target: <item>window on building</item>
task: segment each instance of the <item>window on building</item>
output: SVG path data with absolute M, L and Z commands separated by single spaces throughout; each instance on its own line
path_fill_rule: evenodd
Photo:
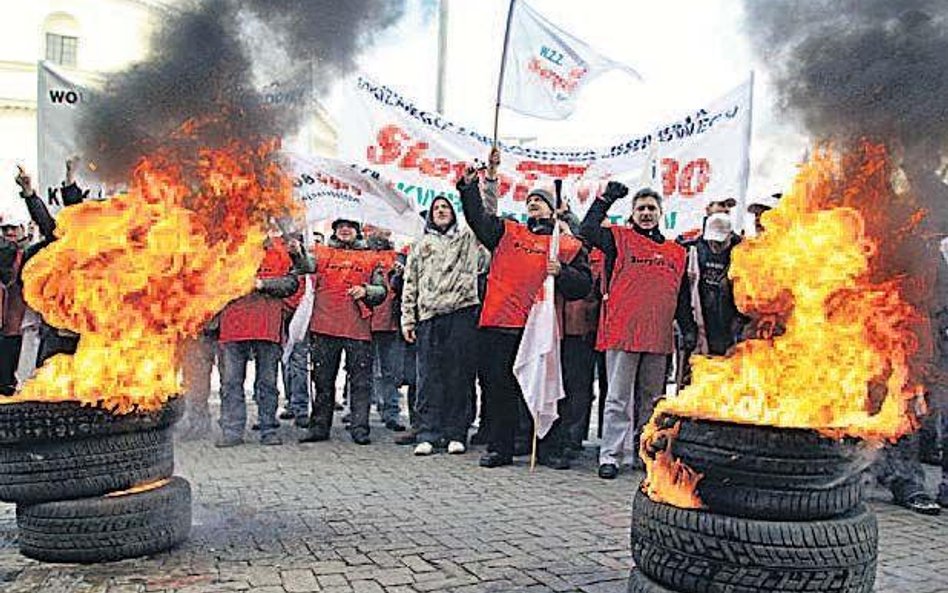
M 77 61 L 78 37 L 61 35 L 53 33 L 46 33 L 46 59 L 55 63 L 68 66 L 75 66 Z

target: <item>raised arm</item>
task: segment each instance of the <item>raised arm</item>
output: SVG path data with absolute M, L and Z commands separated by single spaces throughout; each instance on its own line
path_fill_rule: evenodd
M 488 249 L 493 250 L 499 244 L 504 232 L 503 221 L 495 214 L 488 213 L 483 202 L 479 186 L 479 180 L 476 172 L 473 167 L 469 167 L 465 173 L 458 181 L 457 186 L 460 196 L 465 219 L 479 241 Z
M 600 249 L 608 258 L 616 258 L 617 252 L 614 237 L 609 229 L 602 227 L 602 223 L 605 219 L 609 209 L 614 202 L 628 194 L 628 188 L 621 183 L 610 181 L 602 195 L 593 202 L 580 225 L 579 235 L 582 240 L 593 247 Z

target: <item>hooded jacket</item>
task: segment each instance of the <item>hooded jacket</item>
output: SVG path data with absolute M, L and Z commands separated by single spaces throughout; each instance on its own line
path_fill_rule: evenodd
M 415 241 L 410 250 L 403 279 L 401 327 L 403 331 L 414 330 L 418 322 L 423 321 L 479 304 L 478 287 L 478 265 L 480 258 L 480 243 L 471 228 L 459 226 L 457 213 L 449 200 L 442 196 L 432 201 L 443 200 L 450 206 L 454 215 L 454 223 L 446 229 L 438 229 L 432 222 L 432 208 L 428 209 L 424 235 Z M 484 208 L 492 214 L 496 212 L 498 195 L 496 181 L 486 181 L 484 189 L 485 201 Z

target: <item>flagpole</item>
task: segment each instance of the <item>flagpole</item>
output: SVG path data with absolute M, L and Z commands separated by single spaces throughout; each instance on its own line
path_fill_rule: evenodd
M 530 463 L 530 470 L 532 473 L 535 469 L 537 457 L 537 442 L 538 438 L 537 431 L 537 420 L 535 419 L 533 428 L 532 445 Z
M 498 142 L 499 116 L 503 83 L 506 66 L 506 60 L 508 49 L 510 32 L 513 12 L 515 7 L 515 0 L 510 0 L 507 17 L 498 83 L 495 106 L 495 111 L 493 135 L 493 147 L 497 147 Z

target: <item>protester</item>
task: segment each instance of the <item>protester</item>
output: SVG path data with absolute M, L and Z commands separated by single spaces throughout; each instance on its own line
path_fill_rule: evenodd
M 384 301 L 387 292 L 376 255 L 368 251 L 358 222 L 338 218 L 332 224 L 333 233 L 327 246 L 316 246 L 315 302 L 310 325 L 312 335 L 315 391 L 311 403 L 309 426 L 299 442 L 317 442 L 329 439 L 335 400 L 335 383 L 343 351 L 346 356 L 346 368 L 350 399 L 351 419 L 350 431 L 353 441 L 361 446 L 370 444 L 369 414 L 371 391 L 372 356 L 371 341 L 371 309 Z
M 184 342 L 181 362 L 184 392 L 185 412 L 178 424 L 177 431 L 181 438 L 185 440 L 201 439 L 209 434 L 212 424 L 209 403 L 211 384 L 211 376 L 215 362 L 218 362 L 219 374 L 223 379 L 224 373 L 221 365 L 223 358 L 219 353 L 218 343 L 220 318 L 216 316 L 200 332 L 197 336 Z
M 296 426 L 302 428 L 308 424 L 310 389 L 309 356 L 310 350 L 308 331 L 306 336 L 292 345 L 288 359 L 284 362 L 281 358 L 286 406 L 279 416 L 280 420 L 293 420 Z M 299 278 L 299 286 L 296 292 L 283 301 L 288 310 L 284 329 L 285 336 L 289 330 L 289 322 L 304 296 L 307 282 L 313 282 L 312 275 L 315 271 L 315 262 L 304 246 L 302 232 L 289 232 L 286 245 L 290 251 L 299 253 L 299 257 L 294 260 L 294 266 L 291 272 Z M 287 221 L 283 228 L 289 228 L 291 223 Z
M 41 241 L 31 246 L 31 256 L 55 240 L 56 222 L 41 199 L 37 196 L 29 176 L 22 172 L 17 178 L 17 183 L 21 188 L 20 196 L 24 199 L 32 221 L 36 224 L 42 237 Z M 74 354 L 78 345 L 79 335 L 67 329 L 53 327 L 43 321 L 40 328 L 40 343 L 37 358 L 37 366 L 41 365 L 49 358 L 57 354 Z M 63 207 L 69 207 L 81 203 L 88 196 L 89 190 L 82 191 L 76 183 L 75 175 L 79 160 L 72 158 L 66 161 L 66 177 L 61 189 Z M 51 190 L 51 194 L 56 190 Z
M 632 202 L 631 226 L 601 227 L 612 204 L 627 195 L 629 190 L 621 183 L 609 182 L 604 193 L 591 205 L 581 226 L 581 234 L 585 241 L 604 252 L 606 287 L 596 349 L 605 350 L 609 385 L 605 406 L 603 431 L 599 462 L 599 476 L 605 479 L 616 478 L 622 459 L 631 458 L 634 467 L 642 464 L 637 455 L 641 428 L 650 417 L 656 402 L 664 393 L 667 358 L 673 348 L 673 322 L 677 321 L 682 330 L 686 347 L 694 348 L 697 332 L 689 303 L 685 269 L 686 251 L 675 242 L 665 240 L 658 227 L 662 209 L 661 195 L 648 188 L 636 192 Z
M 370 249 L 378 253 L 378 260 L 387 291 L 385 299 L 382 303 L 373 309 L 371 321 L 373 365 L 373 400 L 386 427 L 395 432 L 405 432 L 405 426 L 400 422 L 401 398 L 397 383 L 402 354 L 402 341 L 398 338 L 399 327 L 393 305 L 399 296 L 393 288 L 393 282 L 400 284 L 401 268 L 396 265 L 398 256 L 390 237 L 392 232 L 366 225 L 365 231 L 367 244 Z
M 705 221 L 702 237 L 682 245 L 687 251 L 687 270 L 690 301 L 697 327 L 697 340 L 695 352 L 699 354 L 722 356 L 734 345 L 747 318 L 738 311 L 735 303 L 733 285 L 728 275 L 730 267 L 732 250 L 742 241 L 733 231 L 731 218 L 728 214 L 721 212 L 709 215 Z M 691 352 L 684 357 L 685 362 Z
M 0 395 L 13 395 L 17 387 L 17 379 L 16 374 L 23 341 L 22 326 L 27 307 L 23 297 L 23 288 L 21 272 L 28 247 L 28 238 L 25 232 L 23 221 L 0 217 Z
M 258 270 L 253 292 L 228 304 L 220 314 L 220 338 L 223 376 L 222 380 L 220 425 L 223 437 L 215 444 L 219 447 L 230 447 L 242 444 L 247 415 L 244 388 L 247 365 L 252 355 L 255 363 L 254 399 L 257 403 L 261 445 L 281 445 L 282 440 L 277 432 L 279 425 L 276 416 L 278 401 L 277 377 L 279 361 L 282 353 L 281 344 L 285 307 L 283 299 L 293 294 L 299 287 L 299 282 L 292 269 L 301 269 L 305 264 L 299 263 L 303 255 L 301 249 L 289 250 L 280 229 L 272 224 L 264 247 L 265 255 Z
M 763 233 L 765 229 L 762 223 L 762 215 L 766 212 L 776 207 L 782 195 L 781 193 L 774 193 L 774 194 L 756 199 L 749 204 L 747 208 L 748 212 L 754 216 L 755 231 L 755 235 L 759 236 Z
M 454 206 L 448 198 L 439 195 L 430 203 L 423 236 L 412 245 L 406 267 L 402 299 L 402 331 L 406 341 L 417 344 L 418 374 L 416 409 L 419 424 L 414 455 L 427 455 L 444 447 L 452 454 L 463 454 L 467 448 L 467 433 L 471 419 L 472 391 L 477 361 L 469 355 L 469 348 L 475 343 L 479 300 L 477 278 L 480 244 L 470 227 L 461 228 Z M 496 212 L 496 170 L 499 163 L 499 150 L 491 151 L 485 183 L 486 211 L 492 215 Z
M 482 200 L 476 169 L 468 168 L 456 184 L 461 198 L 465 219 L 481 243 L 491 251 L 492 259 L 479 323 L 486 331 L 493 353 L 485 369 L 491 383 L 496 389 L 493 414 L 490 420 L 491 432 L 487 453 L 480 459 L 480 466 L 491 468 L 512 464 L 518 407 L 524 398 L 513 372 L 513 366 L 529 312 L 547 275 L 554 275 L 558 302 L 582 299 L 589 293 L 592 284 L 587 254 L 580 241 L 568 235 L 561 237 L 558 261 L 549 261 L 550 240 L 556 224 L 554 199 L 550 192 L 542 189 L 531 190 L 526 199 L 528 221 L 525 225 L 501 218 L 486 211 Z M 551 438 L 546 451 L 540 451 L 538 457 L 541 462 L 555 467 L 563 464 L 562 439 Z

